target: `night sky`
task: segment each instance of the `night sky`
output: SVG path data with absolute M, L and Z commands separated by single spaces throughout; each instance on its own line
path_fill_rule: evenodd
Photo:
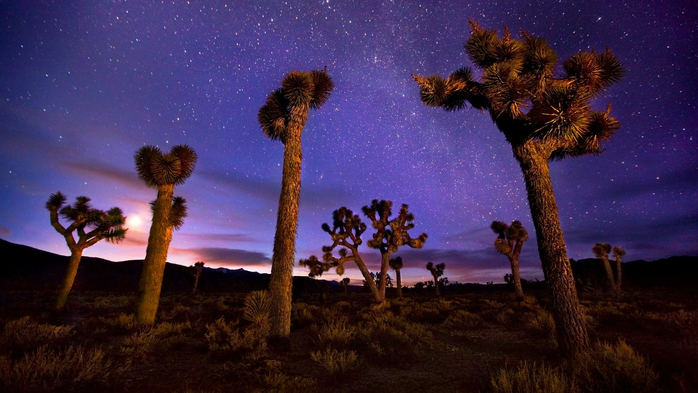
M 570 258 L 592 258 L 591 248 L 599 241 L 626 248 L 626 260 L 651 260 L 677 255 L 698 255 L 698 43 L 698 9 L 693 1 L 542 1 L 529 4 L 519 1 L 257 1 L 253 2 L 193 1 L 62 1 L 0 0 L 0 238 L 64 255 L 69 253 L 64 240 L 51 226 L 44 205 L 51 193 L 61 190 L 71 203 L 81 194 L 91 198 L 95 208 L 120 207 L 129 218 L 127 239 L 116 246 L 103 241 L 83 253 L 116 261 L 145 258 L 151 202 L 157 193 L 137 178 L 133 155 L 143 145 L 155 145 L 166 151 L 176 144 L 189 144 L 200 156 L 192 176 L 174 192 L 188 200 L 189 216 L 171 243 L 168 261 L 188 265 L 200 260 L 208 267 L 224 267 L 269 272 L 281 179 L 283 144 L 266 139 L 257 121 L 257 111 L 288 72 L 327 68 L 336 88 L 322 109 L 311 111 L 303 136 L 302 190 L 295 260 L 321 254 L 321 247 L 331 240 L 320 228 L 341 205 L 358 212 L 373 199 L 391 199 L 396 207 L 405 202 L 415 215 L 414 237 L 425 231 L 430 236 L 423 250 L 399 249 L 404 259 L 403 279 L 408 284 L 431 278 L 424 264 L 446 262 L 445 274 L 451 282 L 499 282 L 510 269 L 506 257 L 496 254 L 490 222 L 520 220 L 531 234 L 521 258 L 523 279 L 543 278 L 522 176 L 507 142 L 487 115 L 471 108 L 453 113 L 424 106 L 410 73 L 446 76 L 460 67 L 471 65 L 462 47 L 469 35 L 468 17 L 477 20 L 484 28 L 524 30 L 547 39 L 563 60 L 580 50 L 611 48 L 624 65 L 627 75 L 592 104 L 599 111 L 611 103 L 622 128 L 604 145 L 605 153 L 551 163 L 551 172 Z M 363 251 L 373 271 L 378 271 L 379 254 L 364 247 Z M 361 273 L 348 263 L 347 275 L 358 285 Z M 307 275 L 306 269 L 296 267 L 295 275 Z

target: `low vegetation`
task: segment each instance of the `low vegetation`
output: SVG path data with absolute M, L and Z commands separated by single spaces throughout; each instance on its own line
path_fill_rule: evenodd
M 530 289 L 522 300 L 512 293 L 485 287 L 473 293 L 445 291 L 437 298 L 433 292 L 404 291 L 402 299 L 389 290 L 388 301 L 375 305 L 371 294 L 350 292 L 348 296 L 338 287 L 322 301 L 315 293 L 293 301 L 290 347 L 276 347 L 270 340 L 268 291 L 256 291 L 248 294 L 164 293 L 154 326 L 139 326 L 134 319 L 136 297 L 101 293 L 75 293 L 66 313 L 57 316 L 49 311 L 54 300 L 49 293 L 4 292 L 0 312 L 0 391 L 17 392 L 81 391 L 127 392 L 212 392 L 239 391 L 262 392 L 385 391 L 550 392 L 691 392 L 698 382 L 698 298 L 692 290 L 655 289 L 639 291 L 627 290 L 610 300 L 605 293 L 582 294 L 581 305 L 593 342 L 591 352 L 571 362 L 559 356 L 550 301 L 542 290 Z

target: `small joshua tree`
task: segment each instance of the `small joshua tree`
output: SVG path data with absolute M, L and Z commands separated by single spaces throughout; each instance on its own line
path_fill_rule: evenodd
M 524 298 L 519 268 L 519 259 L 524 242 L 528 239 L 528 233 L 519 220 L 514 220 L 510 226 L 505 223 L 500 221 L 493 221 L 490 228 L 499 236 L 494 243 L 496 250 L 501 254 L 506 256 L 510 262 L 512 273 L 512 279 L 516 296 L 519 300 Z
M 118 243 L 125 238 L 127 229 L 123 227 L 126 219 L 123 215 L 120 208 L 114 207 L 107 211 L 95 209 L 90 205 L 90 198 L 83 196 L 77 197 L 74 205 L 65 205 L 66 197 L 60 192 L 51 195 L 45 206 L 50 214 L 50 221 L 55 230 L 64 237 L 71 253 L 67 269 L 59 287 L 53 311 L 61 312 L 64 308 L 68 295 L 72 288 L 79 266 L 83 251 L 103 239 L 109 242 Z M 67 228 L 62 225 L 59 220 L 59 215 L 71 222 Z M 77 242 L 73 234 L 76 230 L 78 237 Z
M 390 219 L 392 212 L 392 202 L 385 200 L 378 201 L 374 199 L 370 206 L 366 206 L 362 207 L 362 211 L 366 217 L 370 219 L 372 226 L 376 231 L 373 235 L 373 238 L 366 243 L 369 248 L 378 249 L 381 255 L 380 285 L 379 289 L 384 299 L 387 280 L 387 272 L 390 266 L 390 257 L 392 253 L 396 252 L 400 246 L 406 245 L 412 248 L 421 249 L 428 237 L 426 233 L 423 233 L 416 238 L 411 237 L 408 231 L 414 228 L 414 215 L 408 212 L 408 205 L 403 203 L 396 218 Z
M 340 285 L 341 284 L 343 289 L 344 295 L 346 298 L 348 295 L 348 287 L 351 280 L 347 276 L 340 281 Z
M 610 290 L 614 292 L 617 292 L 615 285 L 613 274 L 608 255 L 611 251 L 611 246 L 607 243 L 596 243 L 592 250 L 595 256 L 601 259 L 603 267 L 605 272 L 606 278 L 606 290 Z
M 617 292 L 621 291 L 622 276 L 622 272 L 621 259 L 625 256 L 626 252 L 625 250 L 618 246 L 614 246 L 612 251 L 613 253 L 615 264 L 615 287 Z
M 299 260 L 298 265 L 302 267 L 307 267 L 309 271 L 308 277 L 312 278 L 315 282 L 317 287 L 319 287 L 320 291 L 321 300 L 324 301 L 326 297 L 327 284 L 323 282 L 318 282 L 316 279 L 320 277 L 324 273 L 328 271 L 333 267 L 337 267 L 335 263 L 324 262 L 319 260 L 316 256 L 312 255 L 307 259 L 303 259 Z
M 361 209 L 371 221 L 376 232 L 367 245 L 371 248 L 379 249 L 381 253 L 381 269 L 377 279 L 372 278 L 371 273 L 362 259 L 357 249 L 362 243 L 361 236 L 367 228 L 359 216 L 353 213 L 350 209 L 343 207 L 333 212 L 333 227 L 326 223 L 321 227 L 331 236 L 333 241 L 332 245 L 323 247 L 323 261 L 335 263 L 337 267 L 337 273 L 341 275 L 344 271 L 344 263 L 348 261 L 354 261 L 358 266 L 367 285 L 371 291 L 376 303 L 381 303 L 385 301 L 385 289 L 388 282 L 387 272 L 389 268 L 390 253 L 396 252 L 399 246 L 406 245 L 418 249 L 422 247 L 428 236 L 424 233 L 415 239 L 411 238 L 407 231 L 413 228 L 414 216 L 408 212 L 408 206 L 403 204 L 398 216 L 390 220 L 392 202 L 373 200 L 371 206 L 365 206 Z M 342 247 L 339 251 L 339 258 L 333 256 L 332 251 L 338 247 Z
M 396 279 L 398 298 L 402 298 L 403 296 L 402 291 L 401 270 L 403 267 L 403 261 L 402 257 L 398 257 L 389 259 L 390 268 L 396 272 Z
M 445 263 L 441 263 L 436 265 L 433 264 L 433 262 L 428 262 L 425 269 L 429 270 L 434 278 L 434 284 L 437 296 L 440 296 L 440 284 L 439 277 L 443 275 L 445 267 Z
M 192 291 L 192 295 L 196 293 L 200 277 L 203 271 L 203 266 L 204 268 L 205 263 L 201 261 L 197 262 L 193 265 L 189 266 L 188 272 L 194 278 L 194 282 Z
M 138 150 L 134 157 L 139 178 L 145 182 L 148 187 L 157 189 L 157 199 L 151 203 L 153 217 L 140 281 L 136 306 L 136 321 L 142 325 L 153 325 L 156 315 L 169 246 L 172 238 L 172 230 L 180 228 L 186 215 L 186 202 L 184 198 L 174 196 L 174 185 L 183 184 L 192 173 L 198 156 L 188 145 L 178 145 L 173 147 L 169 153 L 163 154 L 158 147 L 150 146 L 145 146 Z

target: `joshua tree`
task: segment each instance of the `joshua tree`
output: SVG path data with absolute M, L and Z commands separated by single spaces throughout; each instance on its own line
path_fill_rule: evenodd
M 343 290 L 345 298 L 346 297 L 348 296 L 348 287 L 350 282 L 350 278 L 346 277 L 340 281 L 340 285 L 341 283 Z
M 428 236 L 425 232 L 413 239 L 409 234 L 408 231 L 414 228 L 414 215 L 408 212 L 408 205 L 403 203 L 397 217 L 390 219 L 392 212 L 392 202 L 384 200 L 379 201 L 374 199 L 370 206 L 366 206 L 362 207 L 362 211 L 366 217 L 370 219 L 373 227 L 376 231 L 373 235 L 373 238 L 366 243 L 369 248 L 378 249 L 381 254 L 381 259 L 380 284 L 379 290 L 382 295 L 384 301 L 387 272 L 390 266 L 390 257 L 392 253 L 396 252 L 400 246 L 406 245 L 412 248 L 421 249 Z
M 271 317 L 271 335 L 277 338 L 289 338 L 290 331 L 293 267 L 300 195 L 301 171 L 301 134 L 307 121 L 309 109 L 318 109 L 327 101 L 334 86 L 325 69 L 324 71 L 299 72 L 293 71 L 285 76 L 282 82 L 282 87 L 269 94 L 265 103 L 258 112 L 258 120 L 266 136 L 273 140 L 280 140 L 284 145 L 282 181 L 273 251 L 270 284 L 270 293 L 272 306 Z
M 195 151 L 186 145 L 178 145 L 173 147 L 169 153 L 164 154 L 155 146 L 145 146 L 139 149 L 135 155 L 135 162 L 139 178 L 145 182 L 148 187 L 157 189 L 157 199 L 151 205 L 153 214 L 146 253 L 139 285 L 138 296 L 136 307 L 136 319 L 139 324 L 146 325 L 153 325 L 156 315 L 169 246 L 172 238 L 173 229 L 180 229 L 186 214 L 186 202 L 184 198 L 174 196 L 174 185 L 183 184 L 193 171 L 197 158 Z
M 198 285 L 199 280 L 203 270 L 205 263 L 201 261 L 200 261 L 198 262 L 197 262 L 193 265 L 189 266 L 189 270 L 188 271 L 190 275 L 194 278 L 194 282 L 193 286 L 192 295 L 196 293 Z
M 463 68 L 453 73 L 446 79 L 436 76 L 425 77 L 412 75 L 420 87 L 421 101 L 429 106 L 440 107 L 448 111 L 460 110 L 469 104 L 476 109 L 488 112 L 498 129 L 503 132 L 523 173 L 545 278 L 550 292 L 559 346 L 563 355 L 575 356 L 586 351 L 589 346 L 588 334 L 575 289 L 573 277 L 561 228 L 548 165 L 549 161 L 601 152 L 601 142 L 608 140 L 619 127 L 619 122 L 610 115 L 610 106 L 604 111 L 593 111 L 589 102 L 622 77 L 623 70 L 619 61 L 609 49 L 602 52 L 579 52 L 563 63 L 564 75 L 553 76 L 558 56 L 545 40 L 522 31 L 522 40 L 512 38 L 508 28 L 500 38 L 495 30 L 485 30 L 471 20 L 471 35 L 464 47 L 474 65 L 483 71 L 480 81 L 474 79 L 471 69 Z
M 612 249 L 615 262 L 615 287 L 617 292 L 621 291 L 622 276 L 622 272 L 621 259 L 625 256 L 626 252 L 625 250 L 618 246 L 616 246 Z
M 440 288 L 439 290 L 440 284 L 439 277 L 442 276 L 445 268 L 445 263 L 441 263 L 436 265 L 433 264 L 433 262 L 428 262 L 425 269 L 429 270 L 434 278 L 434 284 L 437 296 L 440 296 Z
M 398 298 L 402 298 L 403 296 L 402 292 L 401 271 L 403 267 L 403 258 L 399 257 L 389 259 L 389 265 L 391 269 L 395 270 L 396 274 L 396 280 L 397 286 Z
M 319 278 L 325 272 L 329 271 L 331 268 L 337 266 L 333 263 L 323 262 L 319 260 L 316 256 L 312 255 L 307 259 L 303 259 L 299 260 L 298 265 L 302 267 L 307 267 L 309 271 L 308 277 L 312 278 L 320 291 L 320 299 L 324 302 L 326 295 L 326 290 L 328 287 L 324 281 L 320 282 L 315 279 Z
M 605 272 L 606 278 L 606 290 L 610 290 L 616 292 L 613 274 L 608 255 L 611 251 L 611 245 L 607 243 L 596 243 L 592 250 L 595 256 L 601 259 L 603 267 Z
M 123 227 L 125 219 L 120 208 L 114 207 L 106 212 L 101 210 L 95 209 L 90 205 L 90 198 L 83 196 L 77 197 L 74 205 L 65 205 L 66 197 L 60 192 L 51 195 L 45 206 L 50 214 L 50 221 L 55 230 L 64 237 L 71 252 L 67 269 L 58 290 L 56 301 L 54 305 L 54 311 L 61 312 L 64 308 L 67 298 L 75 279 L 84 249 L 88 248 L 103 239 L 109 242 L 118 243 L 125 238 L 127 229 Z M 59 221 L 59 215 L 71 223 L 66 229 Z M 77 242 L 73 234 L 77 230 L 78 237 Z
M 499 221 L 493 221 L 490 228 L 499 236 L 494 243 L 496 250 L 501 254 L 506 256 L 510 262 L 512 273 L 512 279 L 516 296 L 519 300 L 524 298 L 519 268 L 519 259 L 523 244 L 528 238 L 528 233 L 519 220 L 514 220 L 510 226 L 503 222 Z

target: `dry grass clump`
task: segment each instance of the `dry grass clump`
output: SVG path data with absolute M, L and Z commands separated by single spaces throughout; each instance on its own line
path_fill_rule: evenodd
M 449 328 L 453 329 L 462 330 L 468 330 L 475 329 L 481 326 L 483 322 L 483 318 L 476 314 L 463 310 L 456 310 L 444 321 L 444 325 Z
M 551 313 L 541 308 L 531 313 L 527 313 L 523 318 L 523 327 L 536 336 L 545 338 L 552 342 L 556 342 L 556 326 L 553 317 Z
M 327 322 L 320 326 L 316 325 L 313 326 L 313 330 L 317 331 L 317 343 L 323 348 L 331 347 L 339 349 L 343 349 L 348 348 L 356 336 L 359 329 L 356 325 L 349 324 L 346 318 L 341 318 Z
M 29 315 L 15 320 L 8 321 L 5 325 L 0 336 L 0 350 L 11 353 L 14 358 L 26 352 L 37 348 L 43 345 L 56 346 L 61 345 L 66 343 L 74 333 L 73 326 L 58 326 L 47 324 L 42 324 L 34 320 Z
M 432 333 L 422 324 L 409 322 L 387 310 L 373 310 L 363 316 L 367 321 L 362 324 L 357 336 L 362 348 L 367 348 L 372 358 L 379 362 L 387 362 L 391 364 L 403 363 L 415 358 L 418 353 L 431 344 L 433 337 Z
M 327 348 L 323 351 L 319 351 L 311 352 L 311 358 L 317 363 L 332 377 L 345 374 L 350 371 L 357 369 L 361 365 L 361 361 L 356 351 L 350 350 L 338 350 L 330 348 Z
M 99 317 L 99 322 L 105 327 L 113 334 L 121 334 L 128 333 L 132 332 L 138 328 L 138 325 L 133 314 L 120 313 L 120 314 L 114 317 Z
M 489 387 L 487 391 L 494 393 L 579 393 L 581 392 L 573 380 L 568 377 L 564 372 L 559 369 L 550 367 L 542 364 L 524 362 L 516 368 L 510 368 L 502 369 L 491 377 Z
M 106 357 L 105 352 L 97 348 L 87 349 L 79 345 L 71 345 L 63 349 L 51 349 L 48 345 L 44 345 L 31 352 L 26 353 L 16 361 L 12 361 L 6 357 L 0 357 L 0 390 L 5 391 L 28 392 L 42 392 L 88 390 L 88 388 L 106 384 L 112 378 L 116 378 L 127 370 L 128 364 L 116 366 Z

